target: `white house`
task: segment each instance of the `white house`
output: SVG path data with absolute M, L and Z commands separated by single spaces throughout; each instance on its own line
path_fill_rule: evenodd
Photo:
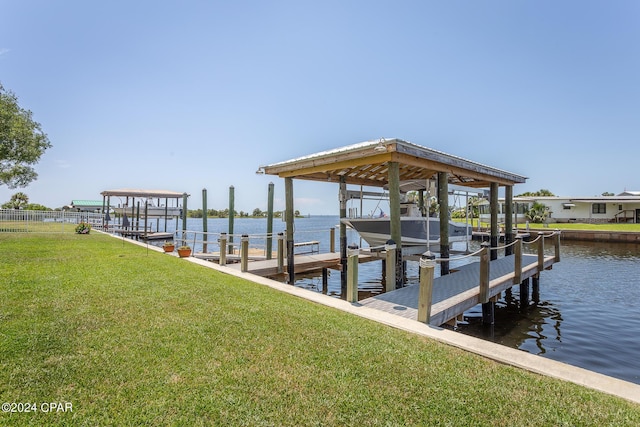
M 551 223 L 573 222 L 588 223 L 640 223 L 640 191 L 626 191 L 616 196 L 570 197 L 546 196 L 514 197 L 514 223 L 522 223 L 526 221 L 526 214 L 536 202 L 543 205 L 547 214 L 546 222 Z M 490 208 L 488 200 L 479 203 L 480 220 L 488 222 L 490 218 Z M 504 199 L 501 199 L 498 221 L 504 223 Z

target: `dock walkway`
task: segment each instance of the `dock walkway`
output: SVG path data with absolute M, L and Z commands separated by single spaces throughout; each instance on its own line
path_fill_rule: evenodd
M 439 326 L 456 317 L 479 303 L 479 289 L 480 273 L 479 262 L 475 262 L 456 268 L 455 272 L 434 279 L 430 325 Z M 418 296 L 420 285 L 411 285 L 406 287 L 378 295 L 359 301 L 360 305 L 379 310 L 417 321 L 418 305 Z M 489 290 L 489 297 L 493 297 L 517 284 L 514 280 L 514 256 L 510 255 L 490 262 L 489 273 L 490 277 Z M 538 274 L 538 255 L 522 255 L 522 281 Z M 550 268 L 554 261 L 554 256 L 544 256 L 544 268 Z
M 308 255 L 295 255 L 294 260 L 296 273 L 301 273 L 320 270 L 326 268 L 340 270 L 340 254 L 336 252 L 330 252 L 324 253 Z M 285 257 L 283 264 L 283 271 L 278 271 L 278 259 L 252 261 L 248 263 L 248 272 L 257 275 L 267 277 L 275 276 L 286 272 L 287 262 Z M 359 263 L 373 261 L 377 259 L 374 255 L 359 255 Z M 227 264 L 227 268 L 241 270 L 241 264 Z

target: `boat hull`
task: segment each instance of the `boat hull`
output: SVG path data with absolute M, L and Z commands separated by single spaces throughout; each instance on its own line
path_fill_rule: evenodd
M 425 246 L 440 243 L 440 222 L 438 218 L 415 217 L 401 217 L 401 244 L 403 247 L 416 246 Z M 383 246 L 390 238 L 390 222 L 389 218 L 359 218 L 355 219 L 342 219 L 341 221 L 357 231 L 364 240 L 372 247 Z M 449 242 L 466 241 L 470 239 L 470 231 L 467 233 L 467 226 L 449 221 L 448 229 L 449 231 Z M 427 225 L 429 228 L 429 240 L 427 240 Z
M 147 207 L 147 218 L 164 218 L 165 216 L 170 218 L 175 217 L 181 216 L 181 208 L 175 207 L 168 207 L 165 212 L 165 207 L 158 207 L 155 206 L 151 207 Z M 125 214 L 131 216 L 137 212 L 135 209 L 133 213 L 131 208 L 124 208 L 118 207 L 113 209 L 116 213 L 121 215 Z M 145 213 L 144 206 L 140 206 L 140 216 L 144 217 Z

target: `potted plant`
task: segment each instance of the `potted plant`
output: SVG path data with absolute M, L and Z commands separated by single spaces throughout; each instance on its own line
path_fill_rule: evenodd
M 91 229 L 91 225 L 90 224 L 85 222 L 81 222 L 76 226 L 75 231 L 78 234 L 89 234 Z
M 162 246 L 165 253 L 166 252 L 173 252 L 175 248 L 175 244 L 172 242 L 165 241 Z
M 183 246 L 178 247 L 177 252 L 178 250 L 178 255 L 181 257 L 189 257 L 191 254 L 191 248 L 188 246 L 187 245 L 183 245 Z

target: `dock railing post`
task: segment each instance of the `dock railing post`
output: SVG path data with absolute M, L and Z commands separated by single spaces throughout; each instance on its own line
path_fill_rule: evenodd
M 538 271 L 542 271 L 544 268 L 544 233 L 542 232 L 538 232 L 538 239 L 539 237 L 537 250 L 538 252 L 538 268 L 537 266 Z
M 219 254 L 220 252 L 219 261 L 219 265 L 223 266 L 226 265 L 226 255 L 227 237 L 227 233 L 224 232 L 220 234 L 219 245 Z
M 248 258 L 249 240 L 249 236 L 245 234 L 244 233 L 241 237 L 241 272 L 247 272 L 248 270 Z
M 554 262 L 560 262 L 560 238 L 561 234 L 560 230 L 556 230 L 554 236 L 555 254 Z
M 277 236 L 277 272 L 279 273 L 283 273 L 284 269 L 284 233 L 280 232 Z
M 385 274 L 386 283 L 385 292 L 389 292 L 395 290 L 396 286 L 396 243 L 392 240 L 388 240 L 385 245 L 386 256 L 385 269 L 386 269 Z
M 348 252 L 347 269 L 347 290 L 346 301 L 353 303 L 358 301 L 358 266 L 359 250 L 357 246 L 354 248 L 350 247 Z
M 417 321 L 424 323 L 429 324 L 432 304 L 433 284 L 434 280 L 435 262 L 435 256 L 428 251 L 421 256 L 419 266 L 420 264 L 419 281 L 419 291 L 418 308 Z
M 513 284 L 515 285 L 521 283 L 522 271 L 522 236 L 516 236 L 515 240 L 514 261 L 514 275 Z
M 487 303 L 489 300 L 490 259 L 489 250 L 489 246 L 487 243 L 483 243 L 482 246 L 483 247 L 480 253 L 480 264 L 479 303 Z

